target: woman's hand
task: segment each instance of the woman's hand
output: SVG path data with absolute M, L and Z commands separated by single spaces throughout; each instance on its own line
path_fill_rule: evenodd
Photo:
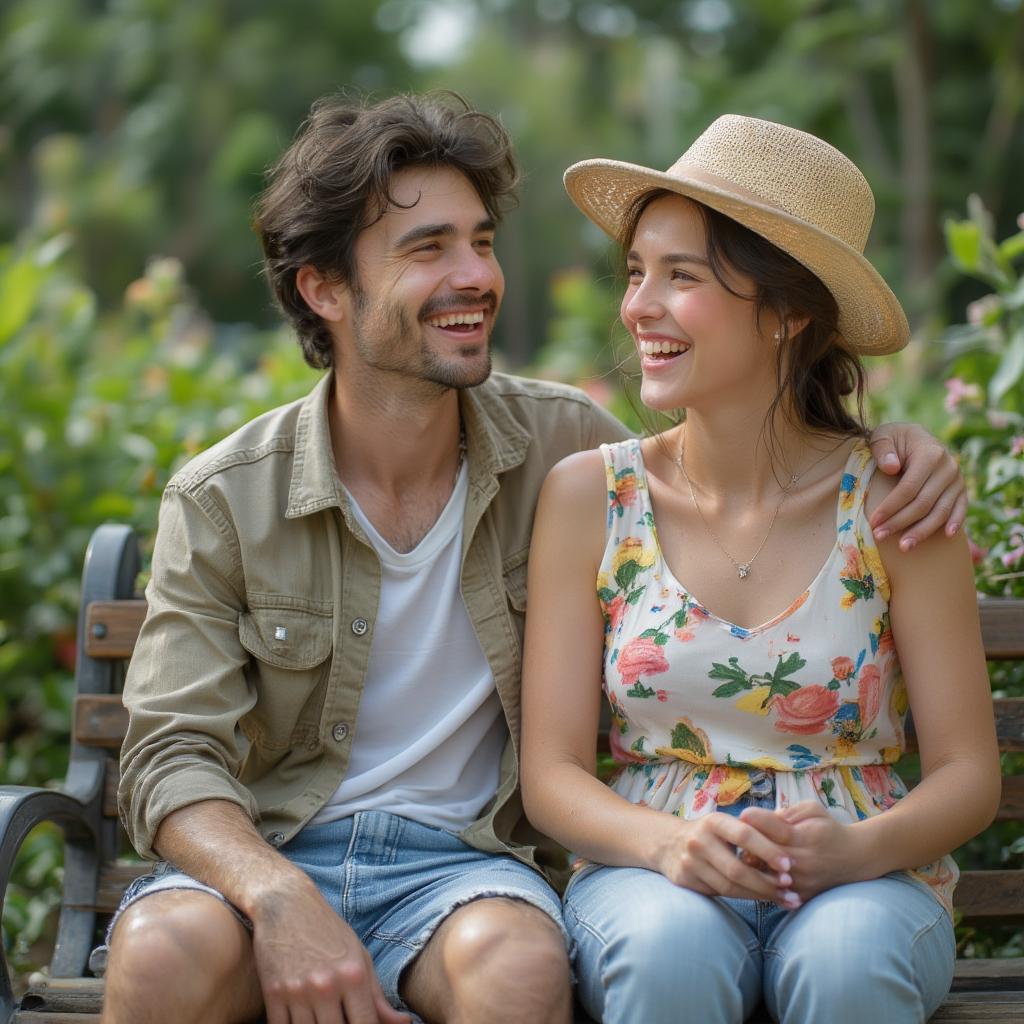
M 741 813 L 740 820 L 777 845 L 790 860 L 791 889 L 804 903 L 818 893 L 838 885 L 862 879 L 867 856 L 861 849 L 857 827 L 838 822 L 819 801 L 805 800 L 780 811 L 761 808 L 747 808 Z
M 732 815 L 716 812 L 694 820 L 683 820 L 668 815 L 667 829 L 656 848 L 654 867 L 673 883 L 706 895 L 768 900 L 790 909 L 800 904 L 791 890 L 790 857 L 764 833 Z

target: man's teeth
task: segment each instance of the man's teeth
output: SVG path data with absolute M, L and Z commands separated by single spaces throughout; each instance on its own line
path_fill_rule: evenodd
M 483 310 L 478 312 L 453 314 L 427 319 L 429 325 L 440 328 L 458 325 L 473 325 L 481 323 L 484 318 Z
M 685 343 L 673 341 L 641 341 L 639 344 L 641 355 L 675 354 L 688 351 L 691 346 Z

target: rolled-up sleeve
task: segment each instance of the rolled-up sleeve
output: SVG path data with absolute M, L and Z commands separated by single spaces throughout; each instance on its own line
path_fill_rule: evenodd
M 142 856 L 156 858 L 152 842 L 165 816 L 184 806 L 211 798 L 240 804 L 255 820 L 258 811 L 252 795 L 236 778 L 246 745 L 238 721 L 253 707 L 256 697 L 245 670 L 249 657 L 240 642 L 238 622 L 245 603 L 237 536 L 224 511 L 203 491 L 181 489 L 171 482 L 162 500 L 150 582 L 146 591 L 148 610 L 126 678 L 123 697 L 130 721 L 121 755 L 121 775 L 118 796 L 121 817 L 133 845 Z

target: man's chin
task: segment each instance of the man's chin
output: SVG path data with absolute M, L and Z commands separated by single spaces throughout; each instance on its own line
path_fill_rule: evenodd
M 489 353 L 459 362 L 454 361 L 434 366 L 429 376 L 436 383 L 452 389 L 461 390 L 478 386 L 488 379 L 492 371 L 492 362 Z

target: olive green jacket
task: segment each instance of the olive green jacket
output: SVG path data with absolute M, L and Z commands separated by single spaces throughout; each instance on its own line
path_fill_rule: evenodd
M 159 823 L 172 811 L 201 800 L 220 799 L 240 804 L 274 846 L 286 842 L 324 805 L 345 775 L 357 722 L 380 591 L 380 563 L 348 506 L 334 466 L 327 411 L 333 376 L 328 373 L 306 398 L 260 416 L 186 465 L 170 480 L 163 497 L 148 593 L 148 611 L 127 676 L 123 697 L 131 719 L 122 752 L 119 797 L 122 819 L 138 852 L 150 858 Z M 577 389 L 498 374 L 459 396 L 468 445 L 469 475 L 461 582 L 467 610 L 493 674 L 509 730 L 497 793 L 462 836 L 482 851 L 509 852 L 535 866 L 549 863 L 523 817 L 518 791 L 521 656 L 526 592 L 526 563 L 536 499 L 547 470 L 565 455 L 627 436 L 622 425 Z

